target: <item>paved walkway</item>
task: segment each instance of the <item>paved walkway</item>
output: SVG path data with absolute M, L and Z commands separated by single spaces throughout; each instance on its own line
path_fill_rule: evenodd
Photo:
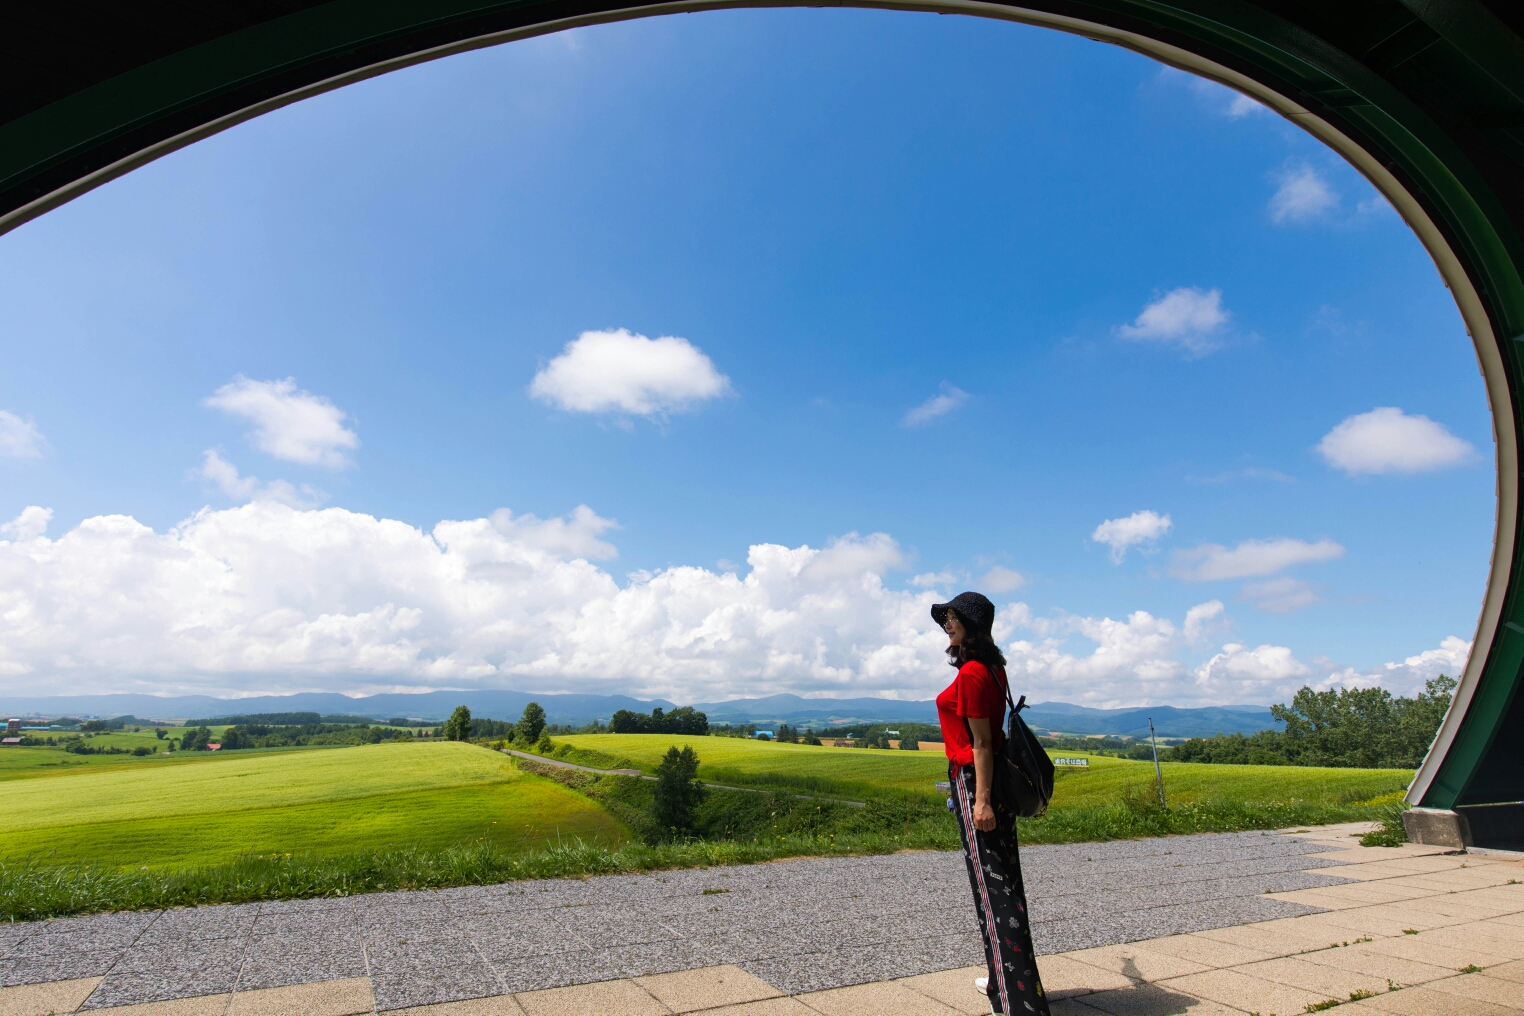
M 106 1010 L 114 1016 L 335 1016 L 381 1010 L 400 1016 L 608 1016 L 702 1012 L 709 1016 L 971 1016 L 988 1011 L 970 984 L 981 954 L 959 855 L 909 852 L 885 857 L 794 861 L 758 866 L 229 907 L 84 917 L 0 928 L 0 1015 L 9 1016 Z M 1043 976 L 1057 1016 L 1116 1014 L 1304 1013 L 1308 1006 L 1336 999 L 1363 1011 L 1431 1016 L 1524 1013 L 1524 861 L 1415 848 L 1358 848 L 1344 827 L 1297 834 L 1239 834 L 1024 850 Z

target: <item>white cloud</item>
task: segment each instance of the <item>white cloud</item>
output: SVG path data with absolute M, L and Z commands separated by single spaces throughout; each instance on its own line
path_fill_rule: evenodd
M 196 473 L 215 484 L 223 495 L 235 501 L 271 501 L 297 508 L 314 508 L 327 499 L 327 494 L 305 483 L 299 488 L 287 481 L 278 479 L 264 485 L 255 476 L 241 476 L 236 466 L 222 457 L 218 449 L 206 449 L 203 454 L 203 465 Z
M 1192 607 L 1187 612 L 1184 627 L 1184 634 L 1187 641 L 1192 644 L 1197 644 L 1204 640 L 1213 628 L 1219 627 L 1224 620 L 1225 606 L 1217 599 Z
M 928 617 L 934 594 L 889 591 L 878 574 L 902 557 L 894 541 L 883 534 L 842 537 L 825 549 L 753 545 L 744 578 L 686 566 L 635 574 L 623 588 L 581 553 L 613 553 L 598 537 L 614 525 L 584 507 L 557 521 L 501 512 L 491 518 L 441 522 L 430 531 L 339 509 L 300 511 L 267 500 L 235 508 L 203 511 L 163 534 L 122 515 L 91 518 L 57 540 L 0 544 L 0 674 L 9 693 L 107 690 L 272 692 L 317 689 L 348 691 L 482 686 L 631 692 L 699 699 L 792 690 L 927 697 L 944 685 L 943 636 Z
M 1334 427 L 1319 443 L 1316 450 L 1331 465 L 1351 475 L 1433 471 L 1460 465 L 1474 458 L 1476 449 L 1468 442 L 1457 437 L 1441 424 L 1421 415 L 1407 415 L 1397 407 L 1379 407 L 1369 412 L 1350 416 Z
M 8 411 L 0 410 L 0 457 L 21 458 L 40 458 L 47 443 L 32 419 L 24 419 Z
M 298 389 L 293 378 L 271 381 L 257 381 L 239 376 L 205 400 L 205 404 L 254 423 L 257 429 L 249 436 L 257 448 L 279 459 L 305 464 L 341 468 L 351 463 L 347 453 L 359 447 L 358 435 L 346 426 L 347 415 L 325 398 Z
M 1296 539 L 1282 538 L 1271 540 L 1247 540 L 1230 549 L 1222 545 L 1208 544 L 1176 552 L 1170 572 L 1177 577 L 1193 581 L 1213 581 L 1270 575 L 1297 564 L 1330 560 L 1342 556 L 1345 550 L 1340 544 L 1326 539 L 1311 543 Z
M 1236 119 L 1257 113 L 1266 113 L 1270 110 L 1258 101 L 1225 85 L 1175 68 L 1163 67 L 1159 73 L 1159 82 L 1182 82 L 1212 111 Z
M 1151 341 L 1178 346 L 1192 356 L 1202 356 L 1221 346 L 1221 335 L 1232 315 L 1222 305 L 1220 289 L 1204 290 L 1192 286 L 1174 289 L 1145 306 L 1132 324 L 1119 326 L 1114 330 L 1122 338 L 1141 341 Z
M 1307 222 L 1321 217 L 1336 210 L 1339 204 L 1338 196 L 1315 168 L 1307 164 L 1289 165 L 1274 176 L 1278 186 L 1269 204 L 1272 221 L 1279 224 Z
M 823 548 L 754 544 L 740 575 L 682 566 L 633 574 L 620 582 L 588 558 L 615 553 L 603 538 L 616 525 L 584 506 L 557 520 L 501 511 L 488 518 L 441 522 L 429 530 L 340 509 L 298 510 L 268 499 L 228 509 L 205 509 L 162 534 L 122 515 L 92 517 L 55 540 L 38 539 L 46 509 L 30 510 L 5 532 L 32 538 L 0 543 L 0 689 L 12 694 L 122 692 L 249 694 L 323 690 L 357 693 L 435 688 L 510 687 L 533 691 L 599 691 L 698 701 L 784 692 L 928 699 L 946 684 L 945 638 L 928 616 L 937 591 L 887 589 L 882 575 L 903 563 L 902 551 L 888 534 L 846 535 Z M 1198 685 L 1180 655 L 1225 618 L 1216 599 L 1188 610 L 1183 626 L 1141 610 L 1120 619 L 1065 616 L 1037 619 L 1023 603 L 1001 604 L 996 625 L 1020 694 L 1101 705 L 1232 700 L 1232 694 Z
M 650 417 L 691 410 L 702 402 L 730 393 L 730 380 L 716 369 L 709 357 L 682 337 L 665 336 L 654 339 L 622 329 L 584 332 L 536 374 L 530 386 L 531 396 L 569 411 L 589 413 L 615 412 Z
M 1289 648 L 1265 644 L 1251 649 L 1241 644 L 1230 643 L 1223 646 L 1222 650 L 1197 667 L 1194 672 L 1197 684 L 1215 696 L 1225 696 L 1232 701 L 1253 701 L 1262 697 L 1268 685 L 1306 676 L 1312 670 L 1295 657 Z
M 1200 700 L 1202 693 L 1178 655 L 1222 613 L 1221 601 L 1210 601 L 1189 609 L 1183 629 L 1146 611 L 1134 611 L 1123 620 L 1083 617 L 1031 618 L 1024 604 L 1013 605 L 1022 625 L 1036 631 L 1037 640 L 1011 642 L 1004 646 L 1015 693 L 1026 693 L 1036 701 L 1050 699 L 1106 707 L 1164 701 Z M 1095 644 L 1090 653 L 1074 653 L 1065 649 L 1068 638 L 1078 637 Z
M 1261 582 L 1247 583 L 1240 590 L 1239 598 L 1251 603 L 1259 610 L 1272 613 L 1291 613 L 1318 602 L 1318 596 L 1310 583 L 1286 575 Z
M 1400 663 L 1388 662 L 1365 671 L 1358 671 L 1347 667 L 1333 672 L 1324 680 L 1314 685 L 1319 691 L 1338 687 L 1349 688 L 1384 687 L 1395 695 L 1412 696 L 1423 691 L 1425 682 L 1443 674 L 1458 680 L 1465 668 L 1473 644 L 1454 636 L 1446 636 L 1438 647 L 1408 657 Z
M 907 412 L 903 421 L 905 426 L 916 426 L 923 425 L 958 408 L 970 398 L 967 393 L 943 381 L 940 393 Z
M 1017 571 L 1000 566 L 992 566 L 980 581 L 980 585 L 991 592 L 999 594 L 1013 591 L 1025 585 L 1027 580 L 1022 574 Z
M 909 581 L 910 584 L 919 588 L 931 588 L 946 587 L 959 581 L 959 576 L 948 568 L 938 572 L 931 572 L 914 575 Z
M 0 537 L 17 542 L 33 540 L 43 536 L 54 514 L 51 509 L 28 505 L 15 519 L 0 526 Z
M 507 508 L 499 509 L 489 516 L 494 529 L 505 538 L 561 557 L 605 560 L 617 557 L 617 548 L 599 538 L 603 533 L 621 528 L 615 520 L 602 518 L 586 505 L 578 505 L 568 518 L 555 518 L 542 520 L 531 514 L 516 516 Z
M 811 582 L 826 583 L 870 576 L 876 579 L 887 571 L 904 566 L 904 558 L 898 543 L 885 533 L 873 533 L 861 538 L 855 531 L 830 542 L 824 550 L 816 552 L 800 572 L 800 577 Z
M 1142 510 L 1124 518 L 1105 520 L 1093 531 L 1091 541 L 1107 544 L 1111 549 L 1111 560 L 1118 565 L 1124 560 L 1127 549 L 1133 546 L 1154 541 L 1168 533 L 1173 524 L 1168 514 L 1160 515 L 1150 510 Z

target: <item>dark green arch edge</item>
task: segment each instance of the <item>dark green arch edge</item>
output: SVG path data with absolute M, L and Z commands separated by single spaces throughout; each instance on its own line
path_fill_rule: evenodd
M 1493 750 L 1518 753 L 1521 747 L 1498 742 L 1523 681 L 1524 615 L 1518 486 L 1524 368 L 1524 243 L 1487 181 L 1449 136 L 1398 89 L 1331 43 L 1253 3 L 1234 0 L 1093 0 L 1087 3 L 1045 0 L 1019 6 L 965 0 L 829 3 L 746 2 L 610 3 L 600 0 L 515 0 L 337 0 L 190 48 L 82 91 L 0 127 L 0 234 L 168 152 L 273 109 L 365 78 L 447 55 L 578 26 L 650 16 L 742 7 L 845 6 L 979 16 L 1051 28 L 1123 46 L 1250 94 L 1325 142 L 1371 180 L 1417 233 L 1453 294 L 1475 345 L 1493 414 L 1498 468 L 1498 509 L 1493 560 L 1472 653 L 1449 713 L 1407 796 L 1410 803 L 1433 809 L 1521 800 L 1524 789 L 1517 777 L 1477 787 L 1474 779 Z M 1465 0 L 1439 4 L 1452 17 L 1427 22 L 1479 72 L 1524 98 L 1524 71 Z M 121 151 L 76 173 L 69 166 L 114 146 Z

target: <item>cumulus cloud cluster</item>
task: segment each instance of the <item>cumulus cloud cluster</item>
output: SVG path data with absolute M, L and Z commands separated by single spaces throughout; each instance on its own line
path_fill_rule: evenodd
M 1334 427 L 1320 442 L 1316 450 L 1332 466 L 1352 475 L 1397 473 L 1408 474 L 1438 470 L 1463 464 L 1476 458 L 1475 447 L 1424 415 L 1409 415 L 1395 407 L 1379 407 L 1369 412 L 1350 416 Z
M 41 457 L 46 441 L 33 420 L 24 418 L 5 410 L 0 410 L 0 456 L 14 458 L 34 458 Z
M 1202 356 L 1220 347 L 1223 334 L 1232 314 L 1222 306 L 1222 294 L 1220 289 L 1203 290 L 1195 287 L 1181 287 L 1170 291 L 1147 304 L 1131 324 L 1118 326 L 1115 331 L 1121 338 L 1177 346 L 1190 356 Z
M 1313 166 L 1302 163 L 1287 166 L 1273 176 L 1278 188 L 1270 200 L 1269 209 L 1272 221 L 1278 224 L 1301 223 L 1321 218 L 1337 209 L 1339 205 L 1339 196 Z
M 947 575 L 918 576 L 909 589 L 893 589 L 885 575 L 907 563 L 900 545 L 887 534 L 847 534 L 820 548 L 754 544 L 744 569 L 722 572 L 687 566 L 630 574 L 622 583 L 596 562 L 618 556 L 606 538 L 618 525 L 583 505 L 564 518 L 543 519 L 502 509 L 485 518 L 440 522 L 430 530 L 337 508 L 303 510 L 274 500 L 256 500 L 238 508 L 202 511 L 164 533 L 124 516 L 97 516 L 53 540 L 45 536 L 52 512 L 34 505 L 0 528 L 0 687 L 13 693 L 112 691 L 272 693 L 322 689 L 360 693 L 440 687 L 512 687 L 542 691 L 614 691 L 691 701 L 781 692 L 927 698 L 946 684 L 945 639 L 930 620 L 929 606 L 956 591 Z M 1282 647 L 1211 646 L 1227 626 L 1223 604 L 1215 598 L 1190 609 L 1179 623 L 1139 610 L 1123 618 L 1035 617 L 1024 603 L 1004 603 L 996 626 L 1020 688 L 1034 698 L 1112 705 L 1165 700 L 1178 703 L 1267 700 L 1293 682 L 1320 676 Z M 1436 664 L 1426 655 L 1392 667 L 1386 681 L 1403 681 L 1417 668 L 1455 665 L 1457 650 L 1447 641 Z M 996 568 L 998 581 L 1015 584 L 1018 573 Z M 1352 672 L 1329 681 L 1371 680 Z
M 704 402 L 730 393 L 730 379 L 718 371 L 709 357 L 683 337 L 663 336 L 654 339 L 622 329 L 583 332 L 535 375 L 530 387 L 531 396 L 568 411 L 587 413 L 616 413 L 634 416 L 657 417 L 689 410 Z
M 256 426 L 249 436 L 254 446 L 275 458 L 302 464 L 341 468 L 352 464 L 348 454 L 360 446 L 358 435 L 346 423 L 349 417 L 326 398 L 298 389 L 293 378 L 270 381 L 259 381 L 239 376 L 204 401 L 207 406 L 247 420 Z
M 1117 564 L 1121 564 L 1129 547 L 1153 543 L 1170 531 L 1173 522 L 1168 514 L 1161 515 L 1151 510 L 1141 510 L 1123 518 L 1104 520 L 1091 534 L 1092 541 L 1108 545 L 1111 549 L 1111 560 Z

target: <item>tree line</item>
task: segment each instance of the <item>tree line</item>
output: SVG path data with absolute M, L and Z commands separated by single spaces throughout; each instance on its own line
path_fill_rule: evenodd
M 1213 763 L 1374 768 L 1417 768 L 1433 741 L 1456 686 L 1455 680 L 1443 674 L 1426 682 L 1424 691 L 1413 698 L 1397 697 L 1381 688 L 1316 691 L 1304 685 L 1290 703 L 1271 706 L 1272 715 L 1285 725 L 1284 729 L 1190 739 L 1172 748 L 1167 756 L 1171 761 Z

